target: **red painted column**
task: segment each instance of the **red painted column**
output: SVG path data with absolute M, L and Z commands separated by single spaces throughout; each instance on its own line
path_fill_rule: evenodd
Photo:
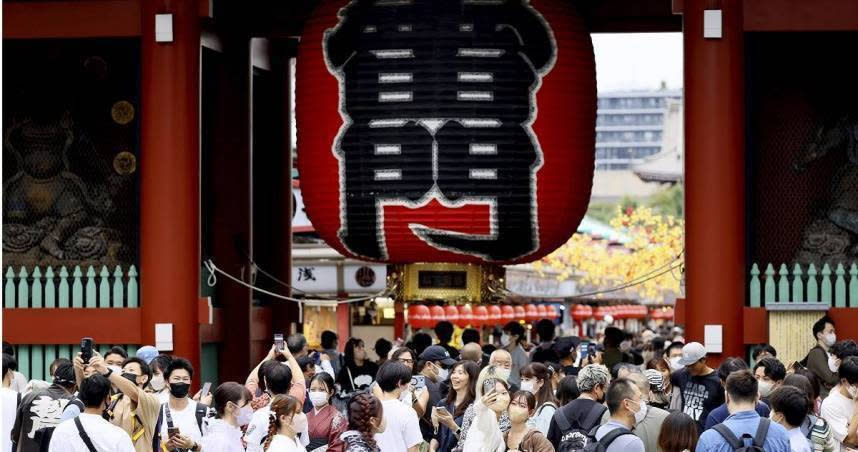
M 703 39 L 704 6 L 714 4 L 706 0 L 684 0 L 685 169 L 686 261 L 686 340 L 704 341 L 704 325 L 723 325 L 723 353 L 715 356 L 710 366 L 729 356 L 744 356 L 742 313 L 746 296 L 745 214 L 745 136 L 744 37 L 741 0 L 721 0 L 722 16 L 722 39 Z
M 200 34 L 197 1 L 142 0 L 141 128 L 141 187 L 140 204 L 141 264 L 142 338 L 144 344 L 154 344 L 154 323 L 173 323 L 173 354 L 189 359 L 199 375 L 200 342 L 197 309 L 200 279 L 199 234 L 199 70 Z M 172 14 L 173 42 L 155 42 L 155 14 Z

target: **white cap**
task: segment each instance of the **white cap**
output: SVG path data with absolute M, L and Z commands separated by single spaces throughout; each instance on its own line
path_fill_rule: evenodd
M 682 351 L 682 355 L 678 363 L 683 366 L 690 366 L 706 356 L 706 351 L 703 345 L 698 342 L 692 342 L 683 346 Z

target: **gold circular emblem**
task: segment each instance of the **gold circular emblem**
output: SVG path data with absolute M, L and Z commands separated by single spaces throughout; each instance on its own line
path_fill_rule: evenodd
M 122 100 L 124 101 L 119 101 L 113 104 L 111 111 L 111 116 L 114 122 L 121 125 L 125 125 L 129 123 L 134 119 L 135 113 L 133 105 L 130 102 Z
M 118 153 L 115 157 L 113 161 L 113 165 L 114 169 L 118 174 L 127 175 L 136 172 L 136 159 L 135 155 L 127 151 L 123 151 Z

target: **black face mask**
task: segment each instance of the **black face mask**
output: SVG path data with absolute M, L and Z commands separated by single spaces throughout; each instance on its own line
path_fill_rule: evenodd
M 128 380 L 135 385 L 137 385 L 137 375 L 136 375 L 132 373 L 124 373 L 123 372 L 122 377 Z
M 170 392 L 173 397 L 178 398 L 183 398 L 187 397 L 190 388 L 190 384 L 186 383 L 170 383 Z

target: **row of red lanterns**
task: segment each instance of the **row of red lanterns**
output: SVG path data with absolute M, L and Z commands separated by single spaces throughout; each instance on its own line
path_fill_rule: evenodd
M 438 323 L 442 321 L 448 321 L 460 327 L 500 326 L 512 321 L 524 320 L 528 322 L 534 322 L 541 319 L 556 319 L 561 315 L 554 305 L 501 305 L 477 305 L 473 307 L 469 305 L 455 306 L 451 305 L 443 306 L 429 306 L 417 304 L 411 304 L 408 309 L 408 323 L 415 329 L 434 327 Z
M 609 315 L 614 319 L 638 319 L 645 318 L 648 312 L 646 306 L 640 305 L 627 305 L 605 306 L 599 306 L 594 309 L 591 306 L 579 304 L 572 308 L 571 315 L 574 320 L 583 320 L 593 317 L 597 320 L 602 320 Z
M 674 315 L 674 309 L 671 307 L 664 309 L 650 309 L 650 318 L 657 320 L 666 320 L 673 319 Z

